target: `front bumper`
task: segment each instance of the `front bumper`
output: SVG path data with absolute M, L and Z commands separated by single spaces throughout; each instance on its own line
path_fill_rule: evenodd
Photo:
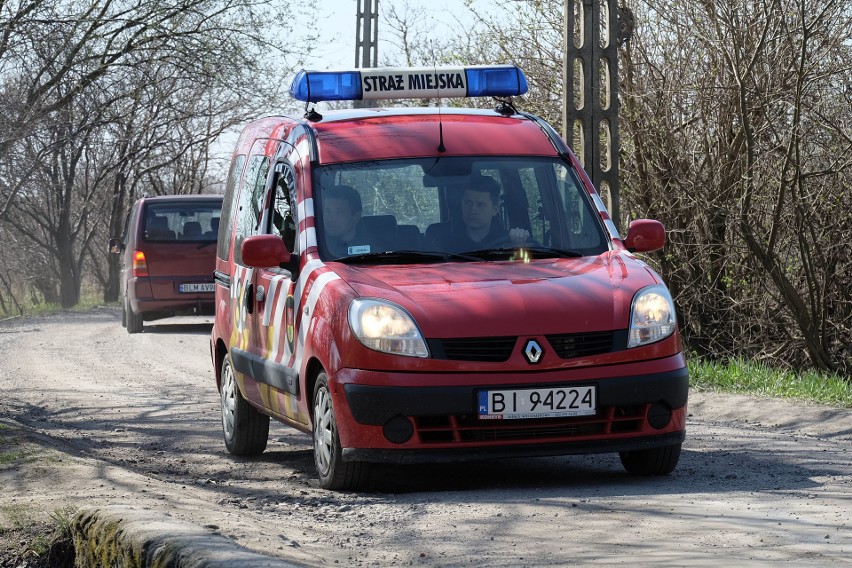
M 495 459 L 526 457 L 537 457 L 634 451 L 682 443 L 685 438 L 685 430 L 661 435 L 636 438 L 566 442 L 568 443 L 528 444 L 466 448 L 462 452 L 458 449 L 420 449 L 416 450 L 343 448 L 343 457 L 345 461 L 358 461 L 382 463 L 412 464 L 423 463 L 447 463 Z
M 401 387 L 397 386 L 375 386 L 353 383 L 342 384 L 345 404 L 339 415 L 344 460 L 407 463 L 515 457 L 631 451 L 681 443 L 684 439 L 689 372 L 683 367 L 657 373 L 577 381 L 577 384 L 596 384 L 598 394 L 597 413 L 593 416 L 522 420 L 480 420 L 477 415 L 477 394 L 484 386 Z

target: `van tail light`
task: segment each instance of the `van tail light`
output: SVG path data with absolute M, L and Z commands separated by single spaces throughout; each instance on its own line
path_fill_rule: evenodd
M 133 277 L 148 277 L 148 270 L 145 255 L 143 251 L 137 250 L 133 252 Z

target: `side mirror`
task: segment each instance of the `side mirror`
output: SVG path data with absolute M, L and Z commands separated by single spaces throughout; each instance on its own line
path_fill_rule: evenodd
M 109 238 L 109 252 L 115 254 L 119 254 L 123 252 L 125 248 L 123 243 L 121 239 L 117 238 Z
M 249 267 L 256 268 L 260 268 L 277 267 L 283 264 L 289 264 L 291 261 L 291 253 L 286 248 L 282 239 L 275 235 L 254 235 L 246 238 L 242 241 L 241 248 L 242 259 L 244 264 Z
M 630 223 L 627 236 L 624 240 L 625 247 L 632 252 L 648 252 L 662 249 L 666 241 L 666 236 L 664 226 L 659 221 L 647 219 L 639 219 Z

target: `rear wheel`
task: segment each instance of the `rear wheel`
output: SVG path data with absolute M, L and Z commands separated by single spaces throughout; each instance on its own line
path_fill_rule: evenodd
M 632 475 L 647 476 L 661 476 L 669 474 L 676 468 L 681 451 L 681 443 L 643 450 L 619 452 L 621 462 L 626 471 Z
M 126 300 L 124 310 L 124 321 L 129 334 L 141 333 L 143 329 L 143 320 L 141 314 L 135 314 L 132 309 L 129 303 Z
M 269 416 L 262 414 L 249 404 L 240 393 L 229 357 L 226 356 L 222 364 L 220 393 L 224 442 L 230 454 L 242 456 L 261 454 L 265 449 L 268 441 L 269 423 Z
M 313 439 L 314 443 L 314 458 L 319 477 L 320 486 L 325 489 L 338 489 L 353 490 L 365 485 L 369 477 L 370 464 L 365 462 L 347 462 L 343 460 L 341 447 L 333 404 L 329 387 L 327 374 L 323 372 L 318 376 L 314 389 Z

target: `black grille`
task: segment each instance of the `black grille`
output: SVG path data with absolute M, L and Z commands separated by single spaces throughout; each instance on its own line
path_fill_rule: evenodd
M 451 360 L 487 362 L 505 362 L 510 358 L 517 343 L 517 336 L 501 337 L 434 339 L 427 340 L 433 358 Z M 565 359 L 602 354 L 626 349 L 627 330 L 608 331 L 574 334 L 546 335 L 548 342 L 559 357 Z
M 432 339 L 428 341 L 432 356 L 437 359 L 442 359 L 487 362 L 503 362 L 508 360 L 517 341 L 517 337 L 491 337 L 487 338 Z
M 606 331 L 589 333 L 571 334 L 547 335 L 546 338 L 558 356 L 564 359 L 595 355 L 612 352 L 626 348 L 626 331 Z
M 599 409 L 596 415 L 592 416 L 545 419 L 513 420 L 481 420 L 473 415 L 458 415 L 413 417 L 417 439 L 424 444 L 452 444 L 501 442 L 529 442 L 599 436 L 604 437 L 627 433 L 637 433 L 642 431 L 650 404 L 627 407 L 618 407 L 610 406 Z

